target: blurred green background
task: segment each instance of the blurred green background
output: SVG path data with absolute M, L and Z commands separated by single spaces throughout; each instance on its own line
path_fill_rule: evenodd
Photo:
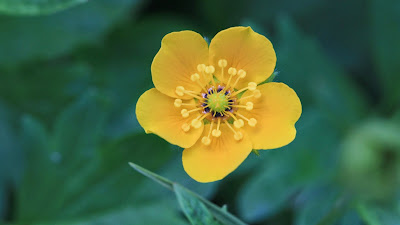
M 226 205 L 228 210 L 248 224 L 297 225 L 400 225 L 400 0 L 359 0 L 339 1 L 317 0 L 266 0 L 200 0 L 188 1 L 170 0 L 0 0 L 0 224 L 84 225 L 88 224 L 161 225 L 189 224 L 172 193 L 129 168 L 128 161 L 134 162 L 188 188 L 220 206 Z M 296 91 L 303 103 L 303 114 L 296 126 L 298 131 L 295 141 L 279 150 L 260 151 L 260 157 L 253 154 L 235 171 L 222 181 L 206 184 L 197 183 L 184 173 L 181 162 L 181 149 L 154 135 L 146 135 L 134 116 L 136 102 L 142 92 L 152 87 L 150 65 L 164 35 L 170 32 L 188 29 L 196 31 L 210 39 L 220 30 L 237 25 L 249 26 L 271 40 L 277 53 L 277 81 L 286 83 Z

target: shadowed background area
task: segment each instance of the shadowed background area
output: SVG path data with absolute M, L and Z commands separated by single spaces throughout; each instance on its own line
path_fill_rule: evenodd
M 116 225 L 189 224 L 173 194 L 130 168 L 128 162 L 134 162 L 188 188 L 220 206 L 226 204 L 229 211 L 248 224 L 301 225 L 396 225 L 400 224 L 400 57 L 400 0 L 355 0 L 343 1 L 311 0 L 298 1 L 294 0 L 269 1 L 259 0 L 216 1 L 208 0 L 183 1 L 145 0 L 0 0 L 0 224 L 82 225 L 93 224 Z M 297 137 L 290 145 L 276 150 L 260 151 L 260 155 L 253 154 L 235 171 L 222 181 L 205 184 L 195 182 L 183 171 L 181 160 L 181 149 L 154 135 L 146 135 L 134 115 L 136 102 L 141 94 L 152 87 L 150 65 L 160 46 L 162 37 L 169 32 L 183 30 L 194 30 L 209 40 L 220 30 L 237 25 L 249 26 L 270 39 L 277 53 L 276 81 L 286 83 L 296 91 L 302 102 L 304 113 L 296 125 Z

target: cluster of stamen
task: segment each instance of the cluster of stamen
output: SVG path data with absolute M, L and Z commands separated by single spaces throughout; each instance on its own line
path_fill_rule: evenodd
M 187 90 L 182 86 L 177 86 L 175 91 L 178 96 L 188 95 L 195 99 L 194 103 L 186 103 L 181 99 L 175 99 L 174 104 L 175 107 L 190 107 L 190 109 L 184 108 L 180 111 L 183 118 L 188 118 L 192 112 L 202 112 L 197 117 L 191 120 L 191 123 L 184 123 L 181 127 L 183 131 L 188 132 L 192 127 L 196 129 L 200 128 L 204 122 L 210 123 L 210 127 L 207 136 L 202 137 L 201 141 L 205 145 L 211 144 L 211 136 L 216 138 L 220 137 L 222 133 L 220 129 L 221 123 L 225 123 L 228 128 L 233 132 L 233 136 L 235 140 L 239 141 L 243 138 L 243 134 L 239 129 L 243 127 L 246 121 L 249 126 L 255 127 L 257 123 L 256 118 L 248 118 L 237 112 L 239 108 L 243 108 L 249 111 L 253 110 L 254 105 L 252 101 L 248 101 L 244 104 L 240 104 L 242 100 L 252 98 L 259 98 L 261 94 L 255 82 L 249 82 L 247 86 L 239 90 L 235 88 L 240 80 L 246 77 L 246 71 L 232 67 L 227 68 L 228 60 L 222 59 L 218 61 L 218 65 L 221 70 L 221 75 L 223 79 L 225 75 L 229 76 L 226 84 L 218 81 L 214 78 L 215 68 L 211 65 L 199 64 L 197 67 L 197 73 L 190 75 L 190 79 L 201 87 L 201 92 Z M 252 94 L 242 98 L 240 97 L 243 92 L 249 90 Z M 206 80 L 212 80 L 204 85 L 201 81 L 201 76 Z

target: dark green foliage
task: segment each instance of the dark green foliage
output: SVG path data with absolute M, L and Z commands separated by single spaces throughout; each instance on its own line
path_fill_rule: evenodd
M 342 225 L 400 225 L 399 199 L 400 177 L 400 62 L 400 1 L 358 0 L 340 2 L 311 0 L 300 1 L 226 0 L 165 1 L 125 0 L 0 0 L 0 224 L 84 225 L 113 224 L 135 225 L 162 224 L 224 224 L 232 222 L 242 223 L 227 211 L 249 224 Z M 183 171 L 181 160 L 181 149 L 152 134 L 146 135 L 135 118 L 135 105 L 140 95 L 153 86 L 150 68 L 152 60 L 160 46 L 162 37 L 169 32 L 187 29 L 197 31 L 210 40 L 221 29 L 238 25 L 248 25 L 271 40 L 277 53 L 277 65 L 274 81 L 286 83 L 296 91 L 303 105 L 303 114 L 296 126 L 298 137 L 290 144 L 278 150 L 258 151 L 259 156 L 253 154 L 235 171 L 222 181 L 206 184 L 196 183 Z M 128 162 L 133 162 L 178 183 L 168 183 L 168 187 L 176 193 L 176 197 L 129 167 Z M 226 204 L 229 210 L 218 207 Z

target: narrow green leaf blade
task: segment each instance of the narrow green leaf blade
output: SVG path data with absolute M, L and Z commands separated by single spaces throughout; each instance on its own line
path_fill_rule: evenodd
M 154 181 L 171 190 L 173 190 L 173 183 L 167 179 L 156 174 L 146 169 L 135 164 L 131 162 L 129 162 L 129 165 L 138 172 Z
M 213 216 L 204 204 L 195 196 L 191 194 L 184 188 L 181 185 L 177 184 L 173 184 L 173 188 L 180 206 L 186 216 L 193 225 L 201 225 L 205 224 L 212 225 L 220 225 L 220 224 Z
M 64 10 L 79 4 L 85 3 L 89 0 L 0 0 L 0 13 L 8 14 L 13 15 L 36 15 L 49 14 Z
M 228 225 L 245 225 L 245 223 L 244 223 L 234 216 L 228 212 L 227 212 L 226 208 L 221 208 L 212 203 L 200 196 L 193 192 L 189 190 L 185 189 L 185 190 L 196 198 L 203 203 L 214 216 L 215 218 L 223 224 Z M 165 187 L 173 191 L 174 191 L 174 184 L 173 182 L 150 171 L 131 162 L 128 164 L 134 169 L 145 176 L 151 179 Z

